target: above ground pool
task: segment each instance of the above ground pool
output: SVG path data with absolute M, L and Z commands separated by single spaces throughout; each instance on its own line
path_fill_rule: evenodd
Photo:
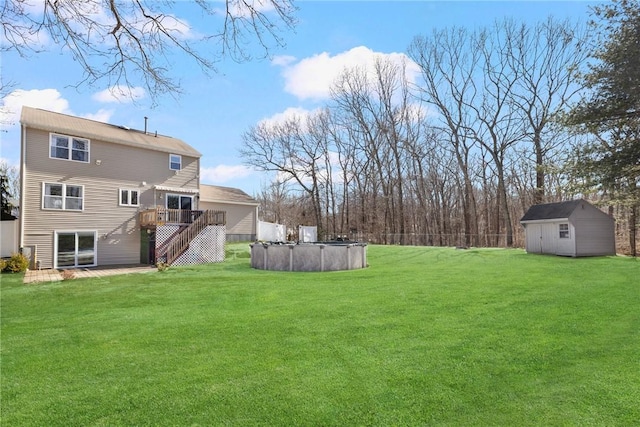
M 326 242 L 304 243 L 266 243 L 258 242 L 250 245 L 251 249 L 251 267 L 256 269 L 282 271 L 333 271 L 360 269 L 367 267 L 366 254 L 367 244 L 355 242 Z

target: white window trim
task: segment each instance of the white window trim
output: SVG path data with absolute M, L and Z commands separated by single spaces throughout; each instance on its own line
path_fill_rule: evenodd
M 558 235 L 560 239 L 569 239 L 571 238 L 570 227 L 568 223 L 562 223 L 558 224 Z M 566 225 L 567 227 L 566 232 L 566 236 L 561 235 L 564 231 L 560 229 L 562 225 Z
M 85 192 L 84 185 L 68 184 L 71 186 L 76 187 L 80 187 L 82 192 L 82 198 L 81 196 L 82 205 L 82 209 L 67 209 L 66 206 L 67 197 L 66 194 L 66 190 L 67 184 L 63 183 L 53 182 L 42 182 L 42 191 L 41 206 L 42 210 L 55 211 L 65 211 L 80 212 L 84 211 L 85 203 Z M 46 185 L 62 185 L 62 209 L 50 208 L 45 207 Z
M 118 198 L 119 206 L 136 207 L 140 206 L 140 192 L 138 189 L 124 188 L 120 188 L 118 191 Z M 131 192 L 136 192 L 138 196 L 137 199 L 137 203 L 132 205 L 131 200 Z M 122 203 L 122 194 L 123 190 L 127 192 L 127 203 Z
M 181 155 L 173 154 L 169 154 L 169 169 L 171 170 L 178 171 L 182 169 L 182 157 Z M 179 167 L 180 168 L 176 169 L 172 167 L 172 163 L 176 163 L 174 162 L 172 162 L 172 157 L 175 157 L 180 160 L 177 162 L 179 163 Z
M 97 249 L 98 243 L 98 230 L 54 230 L 54 241 L 53 264 L 53 269 L 66 268 L 90 267 L 94 267 L 98 265 L 98 253 Z M 94 264 L 84 264 L 80 266 L 77 263 L 77 239 L 76 242 L 76 258 L 74 266 L 68 266 L 58 267 L 58 234 L 64 234 L 67 233 L 76 233 L 76 238 L 78 233 L 94 233 L 94 246 L 93 250 L 94 258 Z
M 49 138 L 49 158 L 57 160 L 70 161 L 82 163 L 90 163 L 90 145 L 91 147 L 90 139 L 61 134 L 54 133 L 50 133 Z M 69 152 L 69 157 L 67 158 L 54 157 L 51 155 L 52 143 L 55 137 L 63 137 L 68 139 L 69 144 L 68 148 Z M 81 140 L 87 142 L 87 161 L 75 160 L 73 158 L 73 139 Z

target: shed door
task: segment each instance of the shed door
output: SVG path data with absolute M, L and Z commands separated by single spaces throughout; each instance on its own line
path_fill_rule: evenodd
M 539 224 L 528 224 L 526 227 L 526 248 L 527 252 L 532 253 L 542 253 L 542 226 Z
M 557 249 L 557 238 L 555 230 L 558 225 L 547 223 L 537 224 L 528 224 L 526 232 L 526 248 L 529 253 L 540 253 L 555 254 Z
M 557 254 L 558 239 L 557 236 L 557 224 L 553 223 L 545 223 L 539 224 L 540 230 L 540 241 L 541 253 L 550 254 Z

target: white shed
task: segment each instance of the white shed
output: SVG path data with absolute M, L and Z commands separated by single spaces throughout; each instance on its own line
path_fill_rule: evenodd
M 528 253 L 541 253 L 575 257 L 588 256 L 615 255 L 615 236 L 614 221 L 612 217 L 583 199 L 571 201 L 534 205 L 525 213 L 520 222 L 525 229 L 525 248 Z

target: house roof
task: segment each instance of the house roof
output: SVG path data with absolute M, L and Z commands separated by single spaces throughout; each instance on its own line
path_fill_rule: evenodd
M 527 221 L 543 220 L 554 219 L 567 219 L 577 207 L 582 203 L 589 203 L 582 199 L 575 200 L 553 203 L 533 205 L 529 209 L 521 219 L 520 222 Z
M 35 108 L 23 106 L 20 122 L 25 126 L 46 131 L 93 139 L 140 148 L 176 154 L 200 158 L 200 153 L 182 140 L 158 134 L 132 129 L 122 126 L 115 125 Z
M 228 187 L 217 186 L 201 184 L 200 187 L 200 202 L 208 202 L 229 203 L 236 204 L 259 205 L 259 202 L 240 189 Z

